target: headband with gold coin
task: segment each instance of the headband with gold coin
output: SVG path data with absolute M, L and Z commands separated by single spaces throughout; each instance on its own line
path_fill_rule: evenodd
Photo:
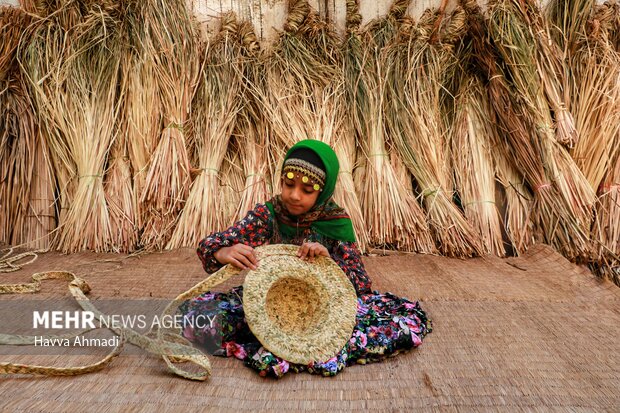
M 304 184 L 311 183 L 315 191 L 321 190 L 325 183 L 325 172 L 311 163 L 301 159 L 295 158 L 290 158 L 285 161 L 283 169 L 283 174 L 289 179 L 294 179 L 295 175 L 299 176 L 301 173 L 301 179 Z

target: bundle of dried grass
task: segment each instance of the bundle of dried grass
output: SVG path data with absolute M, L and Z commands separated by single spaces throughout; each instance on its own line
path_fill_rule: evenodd
M 119 102 L 117 91 L 121 51 L 120 9 L 112 3 L 93 7 L 82 22 L 76 26 L 71 38 L 72 52 L 57 74 L 64 78 L 64 90 L 59 93 L 58 99 L 65 99 L 64 105 L 53 110 L 65 110 L 58 117 L 65 116 L 68 129 L 64 129 L 65 144 L 76 166 L 77 184 L 74 196 L 65 216 L 61 218 L 57 248 L 65 252 L 74 252 L 86 249 L 104 252 L 113 248 L 112 227 L 103 187 L 103 177 L 109 149 L 115 137 L 117 116 L 119 112 Z
M 36 124 L 36 118 L 27 91 L 27 87 L 17 73 L 0 82 L 2 89 L 0 95 L 0 242 L 12 245 L 22 245 L 29 248 L 44 249 L 50 248 L 51 232 L 55 227 L 56 221 L 54 205 L 54 185 L 52 171 L 44 138 Z
M 620 286 L 620 157 L 618 157 L 615 165 L 608 173 L 599 188 L 599 196 L 596 208 L 596 218 L 594 221 L 592 232 L 592 238 L 596 241 L 595 246 L 595 251 L 596 255 L 590 265 L 594 272 L 602 276 L 610 279 Z
M 452 161 L 454 167 L 457 186 L 466 219 L 473 227 L 480 237 L 484 254 L 492 254 L 498 256 L 505 256 L 502 235 L 502 224 L 496 202 L 496 169 L 493 153 L 493 137 L 497 134 L 489 120 L 489 114 L 491 110 L 488 100 L 488 96 L 479 79 L 473 76 L 465 75 L 455 102 L 455 120 L 451 136 Z
M 199 160 L 199 173 L 192 184 L 189 195 L 171 239 L 166 248 L 170 249 L 185 246 L 193 246 L 205 235 L 227 226 L 229 217 L 225 216 L 224 201 L 220 189 L 221 170 L 222 162 L 226 153 L 237 115 L 243 105 L 238 95 L 242 92 L 240 70 L 235 66 L 243 64 L 243 51 L 241 47 L 240 29 L 236 17 L 232 12 L 222 16 L 221 27 L 217 37 L 205 47 L 203 64 L 201 66 L 201 78 L 193 104 L 195 143 Z
M 157 145 L 162 128 L 162 104 L 155 72 L 155 61 L 149 57 L 149 32 L 145 26 L 145 8 L 150 4 L 137 0 L 127 0 L 125 4 L 125 22 L 127 46 L 121 60 L 121 91 L 123 98 L 121 110 L 121 126 L 119 132 L 119 139 L 125 140 L 132 186 L 133 204 L 133 213 L 126 216 L 125 227 L 128 231 L 130 221 L 138 233 L 134 248 L 140 248 L 144 246 L 138 244 L 140 234 L 144 227 L 144 222 L 149 219 L 149 214 L 145 212 L 140 200 L 146 186 L 146 178 L 150 159 Z M 123 237 L 129 241 L 134 235 Z M 124 210 L 129 211 L 127 204 Z
M 354 32 L 349 32 L 345 48 L 345 72 L 349 98 L 355 105 L 353 111 L 353 124 L 363 152 L 362 165 L 355 177 L 362 210 L 371 243 L 378 246 L 392 246 L 410 251 L 425 252 L 433 252 L 435 248 L 422 210 L 411 192 L 399 180 L 390 160 L 388 151 L 389 140 L 384 122 L 386 91 L 388 81 L 383 53 L 385 47 L 393 40 L 397 33 L 399 22 L 404 17 L 409 1 L 398 0 L 393 3 L 387 16 L 371 22 L 361 36 Z
M 386 122 L 404 162 L 420 187 L 428 221 L 440 252 L 449 256 L 464 257 L 481 254 L 480 239 L 453 202 L 452 175 L 449 165 L 450 154 L 447 133 L 441 111 L 442 89 L 455 69 L 456 59 L 447 44 L 437 44 L 435 31 L 442 14 L 432 10 L 426 10 L 417 26 L 412 26 L 408 32 L 401 31 L 401 37 L 389 48 L 387 56 L 388 67 L 387 78 L 388 91 L 385 110 Z M 456 18 L 452 24 L 463 25 L 464 19 Z
M 588 230 L 592 217 L 594 193 L 568 153 L 557 141 L 550 126 L 549 110 L 546 102 L 543 98 L 542 85 L 534 63 L 536 58 L 535 45 L 529 28 L 519 16 L 519 12 L 511 0 L 503 0 L 490 5 L 489 32 L 497 51 L 498 57 L 481 41 L 475 41 L 480 51 L 479 60 L 489 77 L 491 100 L 507 134 L 507 153 L 523 172 L 535 195 L 532 215 L 540 240 L 551 244 L 569 258 L 586 258 L 589 254 Z M 505 77 L 496 65 L 499 55 L 505 64 Z M 508 78 L 518 94 L 509 87 Z M 469 9 L 475 9 L 468 4 Z
M 49 160 L 53 166 L 53 172 L 57 182 L 56 195 L 56 208 L 58 212 L 58 224 L 63 223 L 77 187 L 77 167 L 68 145 L 66 135 L 74 129 L 71 108 L 74 103 L 66 101 L 67 93 L 64 85 L 68 81 L 65 76 L 67 72 L 66 62 L 76 46 L 69 41 L 75 30 L 76 25 L 84 20 L 83 12 L 78 2 L 60 2 L 56 4 L 41 4 L 38 8 L 32 3 L 26 3 L 27 9 L 48 16 L 31 26 L 22 34 L 18 52 L 18 59 L 25 75 L 30 95 L 39 119 L 39 126 L 44 136 L 50 153 Z M 57 9 L 46 9 L 55 5 Z
M 592 228 L 592 238 L 596 254 L 590 266 L 595 272 L 614 281 L 620 286 L 620 119 L 620 99 L 618 95 L 620 87 L 620 55 L 615 49 L 613 27 L 620 17 L 616 3 L 596 6 L 593 18 L 589 25 L 588 35 L 575 55 L 574 64 L 577 76 L 575 82 L 583 75 L 583 82 L 591 87 L 583 102 L 590 105 L 589 114 L 584 107 L 583 113 L 591 116 L 586 126 L 598 140 L 592 140 L 590 150 L 599 154 L 599 159 L 583 147 L 584 163 L 590 166 L 589 170 L 596 171 L 595 179 L 601 177 L 598 186 L 598 198 L 595 217 Z
M 519 0 L 518 5 L 519 17 L 525 24 L 529 26 L 535 43 L 536 57 L 535 63 L 541 80 L 548 105 L 551 109 L 551 114 L 554 121 L 556 139 L 562 144 L 570 148 L 575 146 L 579 138 L 572 113 L 569 109 L 571 98 L 569 83 L 570 76 L 568 67 L 565 62 L 565 55 L 559 45 L 551 39 L 553 29 L 544 17 L 542 12 L 532 0 Z
M 592 30 L 587 38 L 583 39 L 576 51 L 570 55 L 572 74 L 573 99 L 571 109 L 575 115 L 577 122 L 577 126 L 582 137 L 578 144 L 571 153 L 575 161 L 588 180 L 592 189 L 597 189 L 607 171 L 611 169 L 618 150 L 618 133 L 620 133 L 620 57 L 608 40 L 607 35 L 600 30 Z
M 307 0 L 291 0 L 284 30 L 266 58 L 265 63 L 267 86 L 263 101 L 269 119 L 273 138 L 270 143 L 270 163 L 274 191 L 279 193 L 280 177 L 279 170 L 286 150 L 298 141 L 305 139 L 317 139 L 331 144 L 338 119 L 335 115 L 335 105 L 341 92 L 336 88 L 341 77 L 337 65 L 329 55 L 330 51 L 337 52 L 332 30 L 325 22 L 320 20 L 316 11 L 311 10 Z
M 269 138 L 269 123 L 266 115 L 262 108 L 261 100 L 265 93 L 265 70 L 263 62 L 260 58 L 260 45 L 250 22 L 243 22 L 239 27 L 244 64 L 238 66 L 242 80 L 241 100 L 244 104 L 240 111 L 235 124 L 235 140 L 241 151 L 241 162 L 246 180 L 234 215 L 237 219 L 241 219 L 258 203 L 264 202 L 270 198 L 270 191 L 267 184 L 270 180 L 268 173 L 267 155 Z
M 148 58 L 152 59 L 152 66 L 161 104 L 163 126 L 156 148 L 149 160 L 145 184 L 140 200 L 142 204 L 144 228 L 140 240 L 145 249 L 162 248 L 169 242 L 189 191 L 190 183 L 190 166 L 187 148 L 187 138 L 186 134 L 191 110 L 191 103 L 197 81 L 199 60 L 197 46 L 198 30 L 195 22 L 190 15 L 185 1 L 179 0 L 166 1 L 160 0 L 148 0 L 144 6 L 144 23 L 147 36 Z
M 71 252 L 87 249 L 102 251 L 110 249 L 112 236 L 108 210 L 105 200 L 102 179 L 109 149 L 114 138 L 115 122 L 118 112 L 117 86 L 120 51 L 119 9 L 115 4 L 95 4 L 84 16 L 82 20 L 75 18 L 83 13 L 77 4 L 69 3 L 49 16 L 24 46 L 22 63 L 29 75 L 30 85 L 34 90 L 36 105 L 40 112 L 50 143 L 50 147 L 60 184 L 62 210 L 60 214 L 58 235 L 54 245 L 62 251 Z M 42 50 L 49 59 L 40 59 Z

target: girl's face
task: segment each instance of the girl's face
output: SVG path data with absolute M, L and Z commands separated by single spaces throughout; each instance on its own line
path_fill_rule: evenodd
M 312 183 L 303 183 L 301 177 L 296 173 L 292 180 L 285 176 L 282 177 L 282 188 L 281 199 L 286 208 L 291 215 L 296 216 L 301 215 L 309 211 L 317 201 L 320 191 L 314 189 Z

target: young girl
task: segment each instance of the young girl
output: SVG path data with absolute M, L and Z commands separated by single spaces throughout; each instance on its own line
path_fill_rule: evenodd
M 431 331 L 430 322 L 418 303 L 386 293 L 382 294 L 371 290 L 371 283 L 365 270 L 357 247 L 351 221 L 347 213 L 331 200 L 339 170 L 338 158 L 330 146 L 317 140 L 304 140 L 293 146 L 286 155 L 281 175 L 282 193 L 264 204 L 259 204 L 242 219 L 225 231 L 212 234 L 201 240 L 197 251 L 206 272 L 211 273 L 228 263 L 243 269 L 254 269 L 260 265 L 252 248 L 268 243 L 284 243 L 300 245 L 297 256 L 301 259 L 311 261 L 322 255 L 330 257 L 341 267 L 355 288 L 358 298 L 357 322 L 350 340 L 341 351 L 329 360 L 318 360 L 308 365 L 297 365 L 286 361 L 267 351 L 253 335 L 245 322 L 242 304 L 243 294 L 242 285 L 226 293 L 206 293 L 184 303 L 180 310 L 187 315 L 203 314 L 211 317 L 217 311 L 217 324 L 215 328 L 199 330 L 188 324 L 183 335 L 190 340 L 206 345 L 217 343 L 215 355 L 234 356 L 245 361 L 246 365 L 258 371 L 261 376 L 281 377 L 290 370 L 297 372 L 305 370 L 326 376 L 335 375 L 347 365 L 377 361 L 420 345 L 425 335 Z

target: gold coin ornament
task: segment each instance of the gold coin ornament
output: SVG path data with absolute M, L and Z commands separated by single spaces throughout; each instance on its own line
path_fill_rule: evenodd
M 302 178 L 302 182 L 304 183 L 308 183 L 309 182 L 309 178 L 307 176 L 303 176 Z
M 294 174 L 293 172 L 289 172 L 286 174 L 287 178 L 292 180 L 294 178 Z
M 314 184 L 313 188 L 314 188 L 315 191 L 319 191 L 320 190 L 320 186 L 318 184 Z

